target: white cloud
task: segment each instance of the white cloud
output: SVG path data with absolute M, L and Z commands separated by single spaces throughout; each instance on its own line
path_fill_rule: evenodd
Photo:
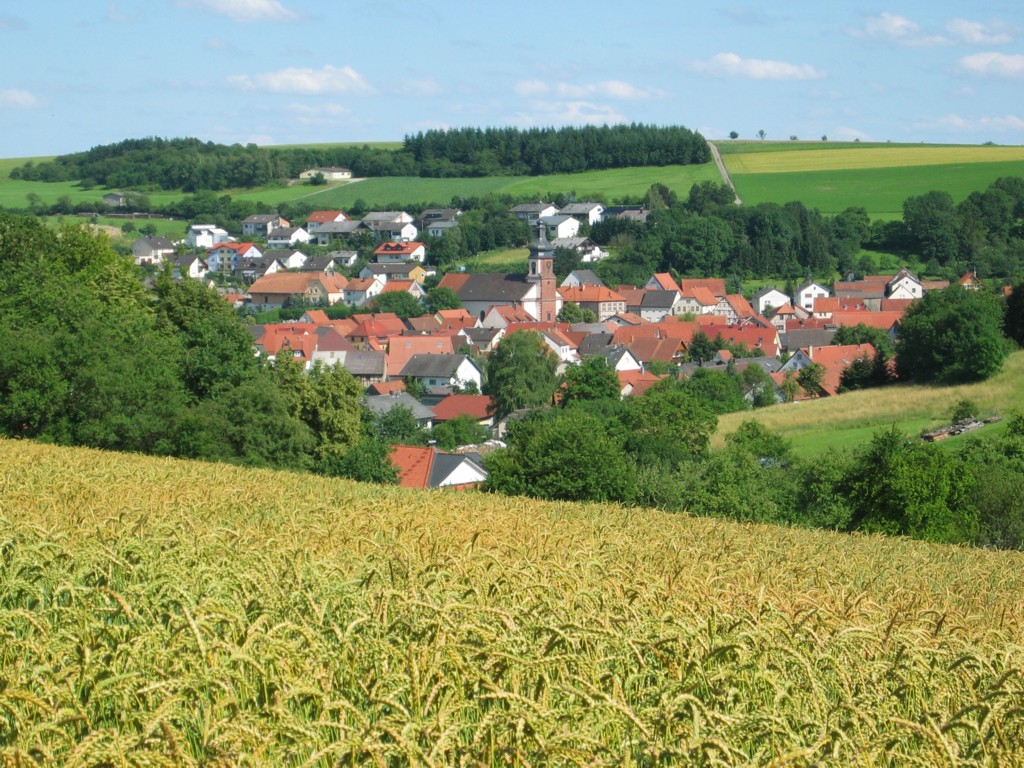
M 861 27 L 849 29 L 849 34 L 855 37 L 910 46 L 942 45 L 949 42 L 945 37 L 934 35 L 925 35 L 921 33 L 919 25 L 908 18 L 886 12 L 867 19 Z
M 297 18 L 296 14 L 284 7 L 279 0 L 178 0 L 177 6 L 183 8 L 194 7 L 231 18 L 239 22 L 250 22 L 271 20 L 282 21 Z
M 1024 77 L 1024 54 L 1006 54 L 995 52 L 983 52 L 962 57 L 959 61 L 960 68 L 967 73 L 983 76 L 992 76 L 1008 78 L 1017 78 Z
M 516 125 L 578 125 L 589 124 L 600 125 L 607 124 L 611 125 L 627 122 L 626 117 L 612 107 L 583 101 L 559 102 L 549 102 L 540 101 L 531 103 L 531 112 L 516 115 L 510 120 Z
M 871 139 L 869 135 L 858 129 L 845 126 L 841 126 L 833 133 L 829 135 L 832 140 L 847 141 L 870 141 Z
M 947 30 L 952 34 L 964 42 L 975 45 L 1001 45 L 1010 43 L 1014 39 L 1004 30 L 1002 25 L 986 25 L 979 22 L 974 22 L 963 19 L 954 19 L 947 24 Z
M 28 91 L 19 89 L 0 89 L 0 108 L 7 107 L 26 109 L 34 108 L 39 105 L 39 101 L 35 95 Z
M 721 77 L 740 77 L 758 80 L 808 80 L 825 78 L 827 74 L 822 70 L 806 64 L 799 65 L 781 61 L 762 59 L 745 59 L 734 53 L 718 53 L 708 60 L 693 62 L 692 68 L 697 71 Z
M 951 113 L 937 119 L 929 124 L 919 124 L 914 127 L 923 128 L 939 127 L 966 132 L 1004 132 L 1024 130 L 1024 119 L 1016 115 L 994 116 L 984 116 L 972 118 L 965 118 L 959 115 Z
M 549 95 L 570 99 L 607 98 L 622 100 L 635 100 L 653 98 L 665 95 L 662 91 L 641 89 L 625 81 L 611 80 L 585 84 L 575 84 L 562 82 L 550 84 L 535 80 L 517 82 L 513 88 L 517 95 L 528 98 Z
M 281 93 L 321 94 L 332 93 L 369 92 L 373 89 L 368 85 L 361 74 L 349 66 L 339 67 L 327 65 L 319 69 L 292 67 L 269 73 L 253 75 L 239 75 L 228 77 L 228 84 L 246 90 L 260 90 Z

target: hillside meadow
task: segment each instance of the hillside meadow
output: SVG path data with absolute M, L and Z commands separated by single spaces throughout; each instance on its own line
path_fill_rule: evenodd
M 983 382 L 953 386 L 898 384 L 881 389 L 869 389 L 845 393 L 839 396 L 779 405 L 721 416 L 712 444 L 719 445 L 747 419 L 755 419 L 790 440 L 795 454 L 803 458 L 830 451 L 865 446 L 877 431 L 895 426 L 904 433 L 914 435 L 948 425 L 951 411 L 959 400 L 969 400 L 976 403 L 980 417 L 1007 416 L 1014 411 L 1024 412 L 1024 391 L 1019 384 L 1024 374 L 1024 350 L 1011 353 L 999 374 Z M 1002 434 L 1006 424 L 996 424 L 969 434 L 972 438 Z M 968 438 L 967 434 L 938 443 L 944 448 L 955 448 Z
M 738 524 L 615 506 L 544 503 L 498 496 L 420 492 L 301 475 L 0 440 L 0 759 L 11 765 L 591 765 L 1023 765 L 1024 555 L 880 538 Z
M 958 201 L 1002 176 L 1024 176 L 1024 147 L 927 145 L 826 142 L 717 141 L 717 145 L 745 204 L 799 201 L 830 216 L 852 206 L 864 207 L 873 218 L 892 219 L 901 217 L 905 198 L 934 190 L 946 190 Z M 349 208 L 359 200 L 372 208 L 393 205 L 444 204 L 454 198 L 506 193 L 522 199 L 549 198 L 557 194 L 573 194 L 577 200 L 596 197 L 610 202 L 623 198 L 640 199 L 653 183 L 663 184 L 684 197 L 695 182 L 722 181 L 713 162 L 701 165 L 632 168 L 534 177 L 432 178 L 409 177 L 382 177 L 317 187 L 301 184 L 276 184 L 253 189 L 226 190 L 222 194 L 271 206 L 287 202 L 309 203 L 321 208 Z M 0 160 L 0 207 L 24 208 L 30 193 L 51 204 L 66 195 L 73 204 L 98 201 L 106 189 L 82 190 L 76 182 L 44 183 L 9 179 L 9 171 L 27 158 Z M 162 205 L 181 198 L 182 193 L 155 191 L 146 194 L 153 205 Z M 396 148 L 396 143 L 381 143 L 381 147 Z

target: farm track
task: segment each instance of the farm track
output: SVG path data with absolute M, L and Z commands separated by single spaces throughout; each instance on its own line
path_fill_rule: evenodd
M 709 141 L 708 144 L 717 167 L 722 177 L 723 181 L 733 192 L 735 197 L 734 203 L 741 206 L 743 202 L 736 189 L 728 170 L 725 165 L 720 153 L 717 147 L 714 143 Z

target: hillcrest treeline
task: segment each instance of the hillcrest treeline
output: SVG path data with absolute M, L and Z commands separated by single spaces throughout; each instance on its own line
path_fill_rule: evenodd
M 432 130 L 406 137 L 398 150 L 352 145 L 274 148 L 218 144 L 193 138 L 158 138 L 129 139 L 40 163 L 28 162 L 11 170 L 11 178 L 48 182 L 79 181 L 86 187 L 198 191 L 256 187 L 297 176 L 302 170 L 329 165 L 350 168 L 356 177 L 384 176 L 467 177 L 553 174 L 628 167 L 700 164 L 711 160 L 707 143 L 701 135 L 682 126 L 625 125 L 519 129 L 507 128 Z

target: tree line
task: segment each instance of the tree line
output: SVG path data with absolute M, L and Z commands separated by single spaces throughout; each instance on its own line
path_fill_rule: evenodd
M 401 149 L 391 150 L 367 145 L 299 148 L 269 148 L 253 145 L 224 145 L 192 138 L 146 137 L 93 147 L 87 151 L 58 156 L 54 160 L 38 163 L 30 161 L 11 170 L 10 178 L 47 182 L 78 181 L 85 187 L 175 190 L 190 192 L 256 187 L 295 177 L 306 168 L 328 166 L 348 167 L 358 177 L 389 176 L 455 177 L 534 175 L 650 165 L 705 163 L 711 159 L 704 137 L 682 126 L 627 125 L 521 129 L 512 128 L 432 130 L 405 137 Z
M 776 276 L 796 282 L 811 276 L 826 280 L 835 274 L 864 276 L 879 268 L 872 258 L 860 255 L 863 248 L 916 257 L 925 263 L 926 274 L 953 280 L 970 269 L 987 276 L 1008 277 L 1024 273 L 1024 178 L 1003 177 L 955 205 L 947 192 L 935 191 L 905 199 L 901 221 L 872 221 L 864 208 L 852 207 L 830 217 L 799 202 L 735 207 L 730 188 L 710 181 L 694 185 L 687 196 L 680 196 L 661 185 L 653 185 L 642 201 L 653 209 L 648 225 L 611 218 L 594 225 L 589 234 L 598 244 L 617 246 L 623 258 L 598 264 L 594 269 L 610 284 L 644 282 L 651 273 L 670 271 L 686 277 L 731 276 L 737 282 L 745 278 Z

